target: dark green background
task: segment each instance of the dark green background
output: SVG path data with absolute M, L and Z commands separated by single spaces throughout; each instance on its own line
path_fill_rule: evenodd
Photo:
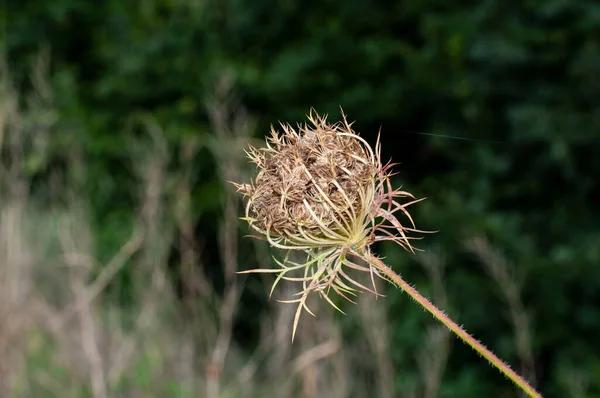
M 582 0 L 472 1 L 456 0 L 350 1 L 205 1 L 161 0 L 149 1 L 5 0 L 0 10 L 4 24 L 2 51 L 19 92 L 31 91 L 30 70 L 40 52 L 50 55 L 48 77 L 58 114 L 47 157 L 24 169 L 35 183 L 30 188 L 43 204 L 51 174 L 66 167 L 66 152 L 79 151 L 86 164 L 78 172 L 78 189 L 90 202 L 97 257 L 108 258 L 128 236 L 135 211 L 134 172 L 126 162 L 141 133 L 134 120 L 140 114 L 150 115 L 163 129 L 172 158 L 168 169 L 178 171 L 178 153 L 183 140 L 195 136 L 202 142 L 194 162 L 193 210 L 196 238 L 203 243 L 203 263 L 217 287 L 221 284 L 217 232 L 227 186 L 221 179 L 208 143 L 214 138 L 203 101 L 218 77 L 227 72 L 235 77 L 235 93 L 257 122 L 255 137 L 262 139 L 271 123 L 302 121 L 311 106 L 337 120 L 341 105 L 356 129 L 373 144 L 381 127 L 384 158 L 400 162 L 396 183 L 426 200 L 412 209 L 418 227 L 440 231 L 419 243 L 420 248 L 443 251 L 446 268 L 444 282 L 456 320 L 509 363 L 518 363 L 506 307 L 494 282 L 462 243 L 467 236 L 483 236 L 509 260 L 522 282 L 522 300 L 531 317 L 538 386 L 545 397 L 574 397 L 564 380 L 569 371 L 578 371 L 588 381 L 585 397 L 600 397 L 600 94 L 600 2 Z M 516 397 L 512 385 L 462 344 L 454 343 L 440 392 L 441 397 Z M 398 290 L 388 289 L 389 297 L 378 303 L 387 306 L 398 395 L 417 371 L 409 353 L 420 345 L 424 325 L 434 321 Z M 233 337 L 249 353 L 258 334 L 255 314 L 267 301 L 260 289 L 246 290 Z M 429 281 L 414 256 L 388 246 L 377 248 L 394 268 L 426 294 L 431 296 Z M 110 289 L 118 290 L 125 307 L 130 299 L 127 268 Z M 240 259 L 252 258 L 252 242 L 240 240 Z M 174 238 L 172 257 L 177 258 L 177 244 Z M 242 261 L 240 269 L 256 266 Z

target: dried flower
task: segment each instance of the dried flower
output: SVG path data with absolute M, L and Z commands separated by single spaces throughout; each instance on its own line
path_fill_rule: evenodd
M 305 303 L 309 294 L 314 291 L 341 312 L 328 295 L 331 290 L 350 301 L 349 295 L 354 295 L 357 290 L 369 291 L 377 295 L 374 276 L 382 277 L 372 262 L 371 244 L 378 241 L 392 241 L 413 252 L 409 232 L 418 232 L 406 207 L 419 201 L 408 192 L 392 188 L 390 180 L 392 164 L 382 165 L 380 155 L 381 145 L 378 137 L 375 151 L 354 131 L 343 113 L 341 123 L 327 124 L 327 116 L 321 117 L 312 110 L 308 116 L 309 123 L 298 125 L 297 132 L 291 125 L 281 124 L 283 132 L 279 134 L 272 126 L 266 147 L 258 149 L 251 146 L 247 153 L 252 162 L 257 165 L 258 174 L 250 184 L 234 184 L 247 198 L 245 221 L 273 246 L 281 249 L 302 251 L 307 255 L 305 263 L 290 262 L 288 255 L 283 261 L 275 259 L 280 269 L 259 269 L 244 272 L 262 272 L 278 274 L 271 291 L 281 279 L 302 283 L 303 288 L 294 299 L 282 302 L 298 303 L 292 334 L 293 340 L 302 308 L 313 314 Z M 366 287 L 349 276 L 349 270 L 370 272 L 373 288 Z M 398 214 L 406 215 L 411 227 L 404 226 L 397 218 Z M 303 276 L 290 276 L 291 271 L 303 270 Z M 400 203 L 400 198 L 411 198 L 408 203 Z M 367 265 L 358 264 L 362 259 Z
M 292 340 L 303 308 L 312 314 L 305 302 L 311 292 L 316 292 L 337 309 L 341 311 L 328 296 L 331 290 L 350 301 L 349 295 L 354 295 L 357 290 L 369 291 L 378 296 L 374 281 L 375 275 L 388 280 L 403 290 L 419 304 L 486 359 L 531 397 L 541 398 L 540 394 L 525 380 L 428 300 L 371 252 L 373 242 L 390 240 L 410 251 L 414 251 L 407 233 L 418 232 L 406 208 L 418 201 L 408 192 L 392 188 L 390 180 L 392 164 L 381 165 L 379 136 L 374 150 L 353 130 L 342 112 L 343 121 L 331 124 L 311 110 L 309 124 L 299 125 L 297 132 L 289 125 L 282 124 L 283 134 L 278 134 L 274 128 L 265 148 L 258 149 L 251 147 L 247 154 L 257 166 L 258 174 L 251 184 L 233 184 L 248 198 L 244 220 L 273 246 L 290 251 L 303 251 L 307 257 L 304 263 L 289 262 L 289 255 L 283 261 L 275 260 L 281 268 L 244 271 L 278 273 L 271 292 L 281 279 L 300 282 L 304 286 L 295 299 L 284 301 L 298 304 L 293 327 Z M 366 287 L 348 276 L 348 270 L 370 272 L 373 289 Z M 404 214 L 410 222 L 410 227 L 403 226 L 395 214 Z M 303 269 L 304 276 L 294 278 L 288 273 Z M 400 204 L 399 199 L 408 197 L 412 200 Z M 356 259 L 362 260 L 366 265 L 360 265 Z

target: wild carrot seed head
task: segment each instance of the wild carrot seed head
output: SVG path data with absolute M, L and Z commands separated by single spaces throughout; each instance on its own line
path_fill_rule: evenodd
M 334 244 L 345 244 L 352 239 L 356 228 L 357 217 L 372 195 L 378 170 L 374 154 L 366 142 L 353 133 L 349 125 L 340 123 L 328 125 L 325 118 L 310 114 L 309 119 L 312 125 L 299 126 L 298 132 L 288 125 L 282 125 L 283 134 L 279 135 L 273 128 L 266 147 L 260 149 L 250 148 L 249 155 L 257 166 L 258 173 L 253 183 L 241 186 L 242 192 L 249 197 L 246 218 L 255 230 L 275 240 L 298 246 L 320 246 Z
M 407 192 L 390 188 L 391 164 L 381 164 L 379 140 L 375 151 L 355 132 L 344 116 L 341 122 L 329 124 L 326 119 L 311 111 L 306 124 L 298 126 L 297 130 L 286 124 L 281 124 L 283 132 L 279 133 L 273 128 L 264 148 L 249 147 L 248 155 L 257 168 L 257 177 L 248 184 L 234 184 L 247 198 L 245 219 L 253 229 L 266 238 L 273 246 L 284 249 L 305 251 L 307 258 L 305 263 L 278 262 L 281 268 L 273 270 L 254 270 L 246 272 L 271 272 L 279 274 L 272 288 L 282 279 L 302 282 L 304 288 L 297 299 L 287 301 L 300 303 L 294 323 L 294 334 L 302 308 L 310 312 L 305 303 L 309 292 L 317 292 L 331 304 L 335 306 L 328 296 L 330 289 L 349 300 L 346 294 L 353 294 L 358 289 L 376 293 L 373 275 L 379 275 L 374 267 L 357 264 L 355 258 L 366 260 L 371 256 L 370 245 L 377 241 L 391 240 L 412 251 L 408 232 L 417 232 L 406 207 L 418 200 L 400 204 L 399 198 L 413 196 Z M 373 284 L 373 290 L 350 278 L 347 273 L 348 269 L 370 272 Z M 395 216 L 398 211 L 408 218 L 413 227 L 405 227 Z M 305 277 L 290 277 L 287 273 L 303 269 Z

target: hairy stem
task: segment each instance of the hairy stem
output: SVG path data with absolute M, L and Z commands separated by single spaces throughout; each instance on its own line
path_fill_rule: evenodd
M 368 260 L 374 267 L 390 279 L 436 318 L 446 326 L 461 339 L 489 361 L 493 365 L 531 397 L 542 398 L 541 394 L 536 391 L 529 383 L 516 373 L 505 363 L 452 320 L 391 269 L 379 259 L 374 256 L 369 256 Z

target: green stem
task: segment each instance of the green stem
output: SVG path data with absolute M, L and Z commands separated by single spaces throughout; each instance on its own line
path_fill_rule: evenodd
M 373 256 L 369 256 L 368 258 L 373 266 L 393 281 L 396 285 L 402 289 L 418 303 L 428 311 L 466 343 L 484 357 L 494 366 L 510 379 L 521 389 L 531 397 L 542 398 L 541 394 L 536 391 L 529 383 L 516 373 L 505 363 L 453 321 L 426 298 L 422 295 L 379 259 Z

